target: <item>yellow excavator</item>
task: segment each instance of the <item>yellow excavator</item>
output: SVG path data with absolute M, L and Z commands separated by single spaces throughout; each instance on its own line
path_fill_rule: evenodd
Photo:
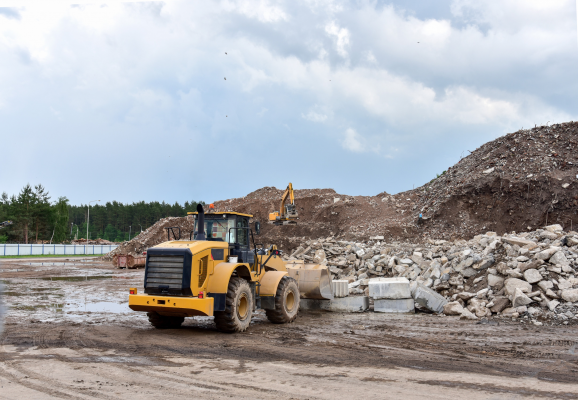
M 241 332 L 248 329 L 254 310 L 264 308 L 267 318 L 273 323 L 289 323 L 295 320 L 299 310 L 300 298 L 333 299 L 331 279 L 326 266 L 310 264 L 286 263 L 281 258 L 282 252 L 273 245 L 268 248 L 255 242 L 255 235 L 260 235 L 260 222 L 254 222 L 252 230 L 250 222 L 252 215 L 228 211 L 205 213 L 202 205 L 197 205 L 197 212 L 189 213 L 195 220 L 194 229 L 187 240 L 181 240 L 180 229 L 171 227 L 167 232 L 168 241 L 147 249 L 144 282 L 144 293 L 138 293 L 137 288 L 130 288 L 129 307 L 135 311 L 147 312 L 150 323 L 157 328 L 178 328 L 186 317 L 201 316 L 213 316 L 218 330 L 226 332 Z
M 297 224 L 296 220 L 298 219 L 298 215 L 295 204 L 294 196 L 294 192 L 292 184 L 290 182 L 282 196 L 280 207 L 279 210 L 269 214 L 269 222 L 276 225 L 280 225 Z M 286 203 L 288 196 L 290 201 L 288 205 Z

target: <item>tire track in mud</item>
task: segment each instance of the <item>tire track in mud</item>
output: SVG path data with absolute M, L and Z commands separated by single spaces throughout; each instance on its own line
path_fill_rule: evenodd
M 17 362 L 3 362 L 4 366 L 0 365 L 0 375 L 7 379 L 10 379 L 20 385 L 29 389 L 52 396 L 67 399 L 75 399 L 84 398 L 89 399 L 96 398 L 108 400 L 114 400 L 118 398 L 104 395 L 100 393 L 92 391 L 77 391 L 58 382 L 25 368 L 16 366 Z M 9 368 L 25 376 L 21 378 L 10 371 L 5 369 L 5 367 Z M 38 381 L 38 383 L 30 381 L 31 379 Z

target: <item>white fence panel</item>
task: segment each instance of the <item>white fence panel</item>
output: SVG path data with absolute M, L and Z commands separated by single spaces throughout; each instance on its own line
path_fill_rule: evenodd
M 43 244 L 0 244 L 0 256 L 52 255 L 84 255 L 105 254 L 117 248 L 119 245 L 63 245 L 57 244 L 51 245 Z

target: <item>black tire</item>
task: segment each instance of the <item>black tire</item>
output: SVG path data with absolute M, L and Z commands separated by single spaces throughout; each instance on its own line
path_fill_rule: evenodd
M 270 322 L 278 324 L 289 323 L 293 322 L 297 318 L 300 302 L 300 296 L 297 282 L 292 277 L 284 276 L 279 283 L 277 289 L 275 297 L 275 310 L 266 310 L 266 315 Z
M 184 321 L 184 317 L 171 316 L 167 316 L 161 315 L 155 312 L 148 312 L 147 315 L 150 323 L 157 329 L 176 329 L 180 327 Z
M 218 330 L 226 333 L 241 332 L 245 331 L 249 326 L 251 321 L 253 309 L 253 299 L 250 287 L 246 280 L 239 278 L 230 278 L 226 299 L 226 306 L 225 311 L 214 312 L 214 317 L 215 323 Z

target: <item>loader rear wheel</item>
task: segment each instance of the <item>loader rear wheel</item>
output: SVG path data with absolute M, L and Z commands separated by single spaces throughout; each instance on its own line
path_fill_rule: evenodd
M 266 315 L 270 322 L 278 324 L 293 322 L 296 318 L 299 310 L 300 300 L 299 288 L 297 282 L 292 277 L 284 276 L 279 283 L 277 289 L 275 297 L 275 310 L 266 310 Z
M 176 329 L 180 327 L 184 321 L 184 317 L 171 316 L 167 316 L 161 315 L 155 312 L 148 312 L 147 314 L 149 321 L 155 328 L 160 329 Z
M 218 330 L 229 333 L 245 331 L 249 326 L 251 321 L 253 309 L 253 300 L 251 290 L 249 284 L 244 279 L 238 278 L 231 278 L 229 282 L 226 301 L 225 311 L 214 312 L 216 326 Z

